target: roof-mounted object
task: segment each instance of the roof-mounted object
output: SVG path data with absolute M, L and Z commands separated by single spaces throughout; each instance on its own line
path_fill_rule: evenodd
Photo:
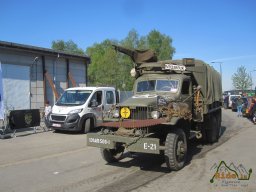
M 157 57 L 154 51 L 150 50 L 151 49 L 143 50 L 131 49 L 125 48 L 121 46 L 115 45 L 111 45 L 115 48 L 114 49 L 127 55 L 130 56 L 130 57 L 134 63 L 139 64 L 151 62 L 157 62 Z

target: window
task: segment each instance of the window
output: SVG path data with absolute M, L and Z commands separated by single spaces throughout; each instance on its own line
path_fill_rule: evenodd
M 87 100 L 92 92 L 91 90 L 68 90 L 64 92 L 61 97 L 57 102 L 56 105 L 75 105 L 83 105 Z
M 113 91 L 107 91 L 106 94 L 106 98 L 107 104 L 114 104 L 114 96 Z
M 98 106 L 102 104 L 102 91 L 99 91 L 95 92 L 91 99 L 89 106 L 90 107 L 93 105 L 91 104 L 95 105 L 95 104 Z M 95 106 L 93 106 L 95 107 L 97 106 Z
M 156 91 L 162 91 L 166 92 L 177 93 L 179 86 L 179 81 L 177 80 L 149 80 L 147 81 L 142 81 L 138 82 L 137 87 L 137 92 L 141 92 Z
M 166 92 L 176 93 L 178 90 L 178 81 L 176 80 L 157 80 L 156 90 L 159 91 L 168 91 Z
M 137 87 L 137 92 L 143 92 L 150 91 L 154 91 L 155 89 L 156 80 L 151 80 L 147 81 L 144 81 L 138 82 Z
M 189 94 L 190 81 L 184 81 L 182 87 L 181 94 Z

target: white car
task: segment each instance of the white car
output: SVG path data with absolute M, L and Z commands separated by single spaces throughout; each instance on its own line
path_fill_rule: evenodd
M 228 108 L 232 108 L 232 105 L 233 99 L 237 98 L 242 95 L 229 95 L 228 104 Z

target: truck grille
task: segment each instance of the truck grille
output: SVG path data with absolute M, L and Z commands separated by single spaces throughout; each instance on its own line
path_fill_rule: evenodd
M 52 115 L 51 116 L 51 120 L 54 121 L 60 122 L 64 122 L 66 118 L 66 116 Z
M 151 113 L 153 109 L 150 107 L 136 107 L 136 109 L 129 109 L 131 110 L 131 114 L 129 119 L 136 119 L 140 120 L 149 119 L 151 118 L 151 114 L 149 113 Z

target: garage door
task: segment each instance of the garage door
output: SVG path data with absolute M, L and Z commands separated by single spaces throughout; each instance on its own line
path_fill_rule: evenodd
M 26 109 L 30 109 L 30 68 L 27 66 L 23 66 L 8 64 L 2 64 L 3 88 L 4 106 L 5 104 L 6 109 Z

